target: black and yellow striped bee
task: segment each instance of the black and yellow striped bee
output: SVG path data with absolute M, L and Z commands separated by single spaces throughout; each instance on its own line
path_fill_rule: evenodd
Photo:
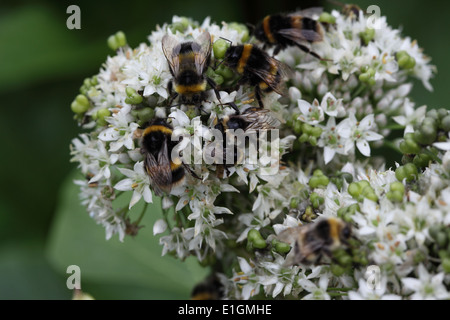
M 342 13 L 346 16 L 351 18 L 352 19 L 358 19 L 359 17 L 359 12 L 363 10 L 357 5 L 355 4 L 346 4 L 336 0 L 329 0 L 327 1 L 338 6 L 342 7 Z
M 171 140 L 173 131 L 172 127 L 163 119 L 158 118 L 154 120 L 142 133 L 141 148 L 141 153 L 145 155 L 144 162 L 144 166 L 146 171 L 150 178 L 151 185 L 156 195 L 161 196 L 163 192 L 170 193 L 172 188 L 182 184 L 185 179 L 185 171 L 184 166 L 180 159 L 178 164 L 172 161 L 171 157 L 172 149 L 180 142 Z
M 338 218 L 329 217 L 331 218 L 322 218 L 312 223 L 293 228 L 288 228 L 278 235 L 278 240 L 293 244 L 293 248 L 286 258 L 285 265 L 295 265 L 299 264 L 308 265 L 320 263 L 323 256 L 332 257 L 332 252 L 336 249 L 343 247 L 349 246 L 348 241 L 352 234 L 351 225 Z
M 195 286 L 191 293 L 191 300 L 219 300 L 224 298 L 224 286 L 216 275 L 211 275 L 201 283 Z
M 321 57 L 310 49 L 309 44 L 323 41 L 324 30 L 319 22 L 312 18 L 313 15 L 322 13 L 322 8 L 311 8 L 304 10 L 288 14 L 275 14 L 266 16 L 256 27 L 254 31 L 255 37 L 267 46 L 275 46 L 273 55 L 278 54 L 281 50 L 291 46 L 296 46 L 305 52 L 321 60 Z
M 214 90 L 216 95 L 220 102 L 220 96 L 217 90 L 214 81 L 205 75 L 205 73 L 210 63 L 211 57 L 211 35 L 205 31 L 193 41 L 188 41 L 180 43 L 176 38 L 168 34 L 163 37 L 162 42 L 162 46 L 163 52 L 168 62 L 170 71 L 174 79 L 168 83 L 168 90 L 171 97 L 169 105 L 178 95 L 181 104 L 200 106 L 206 97 L 207 84 Z
M 288 71 L 287 67 L 281 62 L 270 56 L 263 50 L 252 44 L 244 44 L 242 45 L 230 46 L 225 53 L 224 64 L 238 73 L 241 77 L 239 84 L 247 84 L 255 88 L 255 97 L 261 109 L 264 108 L 261 96 L 263 92 L 270 92 L 274 91 L 282 95 L 283 93 L 283 78 L 287 75 Z
M 244 159 L 245 140 L 238 143 L 235 141 L 235 137 L 239 134 L 237 130 L 242 130 L 241 133 L 248 134 L 252 132 L 255 133 L 255 138 L 257 138 L 260 130 L 269 130 L 274 129 L 280 125 L 279 120 L 273 117 L 268 109 L 255 108 L 251 107 L 241 113 L 237 112 L 235 114 L 223 117 L 223 118 L 214 120 L 214 129 L 218 130 L 221 132 L 223 139 L 223 159 L 222 163 L 216 163 L 216 171 L 219 178 L 223 178 L 224 172 L 227 168 L 237 164 L 242 164 Z M 254 147 L 258 149 L 257 141 L 253 141 L 249 139 L 249 143 L 255 143 Z

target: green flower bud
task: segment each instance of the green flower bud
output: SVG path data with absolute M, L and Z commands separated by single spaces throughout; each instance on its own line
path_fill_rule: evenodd
M 295 209 L 298 208 L 299 203 L 299 199 L 297 198 L 292 198 L 290 201 L 290 207 L 291 209 Z
M 319 17 L 319 22 L 331 24 L 334 24 L 336 22 L 336 18 L 332 15 L 331 14 L 326 12 L 322 12 L 320 16 Z
M 337 264 L 332 264 L 330 268 L 330 270 L 336 277 L 340 277 L 341 276 L 345 273 L 345 269 L 341 266 Z
M 89 108 L 90 104 L 88 99 L 85 95 L 79 94 L 72 103 L 71 106 L 72 111 L 77 114 L 81 114 L 86 112 Z
M 427 167 L 432 159 L 431 158 L 428 154 L 418 154 L 414 157 L 413 164 L 417 167 L 422 168 Z
M 406 177 L 408 182 L 409 182 L 417 178 L 418 174 L 418 170 L 417 168 L 413 163 L 409 163 L 404 166 L 405 170 L 407 176 Z
M 230 47 L 230 43 L 227 41 L 223 39 L 217 39 L 213 44 L 213 50 L 215 59 L 223 59 L 225 56 L 226 50 Z
M 224 79 L 229 80 L 233 78 L 234 77 L 234 73 L 233 70 L 227 67 L 223 64 L 222 64 L 216 69 L 216 73 L 222 76 Z
M 360 33 L 359 35 L 361 39 L 366 46 L 370 43 L 369 42 L 373 40 L 375 35 L 375 29 L 371 28 L 366 28 L 365 31 Z
M 403 154 L 417 154 L 421 151 L 421 147 L 412 139 L 406 139 L 402 141 L 399 146 L 400 150 Z
M 262 239 L 262 237 L 259 231 L 255 229 L 252 229 L 248 231 L 247 237 L 248 241 L 250 241 L 252 242 L 257 239 Z
M 275 248 L 273 249 L 279 253 L 284 254 L 285 254 L 289 252 L 291 248 L 289 244 L 275 240 L 272 241 L 272 247 Z
M 436 238 L 436 242 L 441 249 L 447 245 L 447 241 L 448 239 L 446 233 L 442 231 L 440 231 L 439 233 L 438 231 Z
M 316 146 L 318 142 L 316 137 L 313 136 L 309 136 L 308 139 L 308 141 L 312 146 Z
M 317 138 L 321 136 L 323 130 L 321 129 L 323 128 L 317 127 L 313 127 L 312 131 L 311 129 L 311 134 L 312 136 Z
M 399 192 L 404 193 L 405 189 L 404 185 L 400 182 L 393 182 L 392 184 L 391 182 L 390 189 L 392 191 L 401 191 Z
M 241 41 L 243 42 L 247 42 L 249 39 L 249 31 L 246 25 L 242 24 L 243 23 L 232 22 L 228 24 L 228 27 L 231 29 L 237 30 L 238 32 L 242 34 Z
M 450 115 L 445 116 L 441 121 L 441 125 L 440 128 L 445 131 L 448 132 L 450 131 Z
M 155 112 L 153 109 L 149 108 L 144 108 L 140 110 L 139 110 L 137 115 L 140 121 L 144 123 L 149 121 L 154 118 L 155 114 Z
M 110 48 L 115 51 L 121 47 L 125 46 L 127 43 L 126 37 L 124 33 L 121 31 L 119 31 L 113 35 L 109 36 L 107 40 L 107 43 Z
M 96 116 L 97 120 L 96 121 L 99 126 L 105 126 L 107 123 L 105 118 L 110 116 L 111 115 L 110 111 L 106 108 L 102 108 L 97 111 Z
M 293 125 L 293 127 L 294 133 L 298 135 L 302 133 L 302 123 L 299 121 L 295 121 Z M 307 141 L 307 138 L 308 136 L 305 132 L 304 134 L 306 138 L 301 138 L 306 140 L 302 141 L 301 142 L 303 143 Z
M 312 222 L 316 217 L 317 219 L 317 214 L 316 214 L 311 206 L 308 206 L 305 211 L 302 215 L 301 218 L 302 220 L 308 222 Z
M 359 196 L 359 195 L 361 191 L 360 185 L 356 182 L 352 182 L 348 187 L 348 192 L 351 196 L 355 198 L 355 197 Z
M 442 261 L 442 267 L 445 273 L 450 273 L 450 258 L 444 258 Z
M 260 239 L 255 239 L 252 243 L 253 247 L 257 249 L 262 249 L 266 248 L 267 244 L 265 241 L 266 240 Z
M 371 193 L 364 195 L 365 197 L 366 198 L 372 201 L 377 202 L 378 200 L 378 198 L 376 194 L 372 192 L 373 193 Z

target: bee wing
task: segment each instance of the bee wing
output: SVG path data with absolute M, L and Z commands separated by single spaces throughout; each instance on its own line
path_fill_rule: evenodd
M 181 47 L 180 45 L 179 47 L 179 41 L 174 37 L 168 34 L 167 34 L 163 37 L 162 42 L 162 49 L 165 56 L 169 64 L 171 69 L 175 77 L 179 72 L 179 63 L 180 65 L 179 56 L 179 51 Z
M 251 124 L 246 128 L 246 131 L 253 130 L 268 130 L 276 128 L 280 125 L 280 121 L 272 116 L 270 110 L 266 109 L 257 109 L 259 110 L 248 112 L 243 114 L 239 116 L 245 120 Z
M 294 227 L 288 228 L 282 231 L 277 237 L 278 240 L 284 242 L 291 244 L 292 244 L 297 240 L 301 233 L 305 231 L 305 226 L 297 226 L 299 227 Z
M 324 9 L 322 8 L 324 7 L 313 7 L 309 8 L 293 12 L 287 15 L 290 16 L 299 16 L 313 18 L 318 18 L 322 13 Z
M 166 187 L 171 185 L 172 179 L 172 174 L 169 160 L 168 155 L 167 143 L 165 141 L 161 150 L 158 154 L 158 159 L 155 158 L 151 153 L 147 153 L 144 162 L 145 168 L 150 178 L 152 188 L 155 192 L 156 195 L 161 196 L 163 191 L 170 191 L 170 187 L 168 188 Z
M 284 82 L 278 80 L 276 75 L 272 74 L 269 70 L 267 70 L 260 68 L 253 68 L 247 65 L 247 70 L 251 73 L 257 76 L 263 81 L 274 91 L 281 95 L 285 95 L 285 89 L 283 84 Z M 281 76 L 283 78 L 287 77 L 290 73 L 290 70 L 287 65 L 278 60 L 271 57 L 267 54 L 266 58 L 273 67 L 277 69 L 278 72 Z
M 192 48 L 195 55 L 195 62 L 196 70 L 199 75 L 203 74 L 206 64 L 209 60 L 211 52 L 211 37 L 208 31 L 204 31 L 201 35 L 196 38 Z M 194 47 L 196 43 L 199 47 Z
M 302 29 L 296 28 L 288 28 L 286 29 L 282 29 L 278 31 L 277 32 L 277 33 L 290 40 L 296 43 L 300 43 L 301 44 L 305 42 L 317 42 L 322 40 L 323 39 L 323 35 L 319 32 L 317 32 L 313 30 Z

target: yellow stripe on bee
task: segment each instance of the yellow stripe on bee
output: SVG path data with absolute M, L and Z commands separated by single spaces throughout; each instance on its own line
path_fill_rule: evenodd
M 275 43 L 275 40 L 272 33 L 270 29 L 270 16 L 266 16 L 263 21 L 263 26 L 264 32 L 266 36 L 267 40 L 268 38 L 269 43 Z
M 181 162 L 178 164 L 175 163 L 171 161 L 170 163 L 171 171 L 173 171 L 179 168 L 180 166 L 181 168 Z
M 237 70 L 238 73 L 242 74 L 244 73 L 244 69 L 250 56 L 253 46 L 252 44 L 245 44 L 240 58 L 238 63 Z
M 198 84 L 188 85 L 175 85 L 174 90 L 179 94 L 188 94 L 202 92 L 206 90 L 206 81 L 203 82 Z
M 161 125 L 152 125 L 148 127 L 144 130 L 144 136 L 152 132 L 161 132 L 165 134 L 171 135 L 173 130 L 165 126 Z
M 302 19 L 302 17 L 300 16 L 293 16 L 291 20 L 292 26 L 292 27 L 297 29 L 301 29 L 303 24 Z
M 334 241 L 339 240 L 339 225 L 336 220 L 332 219 L 329 219 L 330 231 L 330 235 L 331 237 Z
M 184 62 L 182 61 L 184 60 L 188 60 L 192 61 L 195 57 L 195 53 L 192 51 L 190 52 L 189 52 L 181 54 L 178 55 L 180 63 Z
M 269 86 L 268 85 L 266 82 L 263 81 L 259 83 L 259 87 L 261 90 L 265 90 L 268 89 Z

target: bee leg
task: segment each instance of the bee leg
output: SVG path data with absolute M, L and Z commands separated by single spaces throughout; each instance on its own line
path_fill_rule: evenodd
M 202 180 L 187 164 L 183 163 L 182 163 L 184 168 L 195 178 L 201 180 Z
M 233 102 L 228 102 L 230 103 L 225 103 L 230 106 L 235 110 L 236 114 L 236 115 L 240 114 L 240 111 L 236 104 Z
M 281 46 L 279 45 L 277 45 L 274 50 L 272 56 L 273 57 L 277 55 L 280 51 L 281 50 Z
M 175 98 L 178 96 L 178 93 L 174 92 L 173 89 L 173 82 L 169 80 L 167 88 L 169 93 L 169 97 L 170 97 L 168 102 L 168 106 L 170 107 Z
M 264 106 L 262 101 L 261 90 L 259 86 L 257 86 L 259 85 L 255 86 L 255 97 L 260 107 L 260 109 L 264 109 Z
M 322 61 L 329 61 L 328 59 L 324 59 L 321 57 L 316 53 L 312 51 L 311 50 L 311 49 L 304 45 L 297 43 L 296 44 L 300 49 L 306 53 L 311 55 L 316 58 Z

